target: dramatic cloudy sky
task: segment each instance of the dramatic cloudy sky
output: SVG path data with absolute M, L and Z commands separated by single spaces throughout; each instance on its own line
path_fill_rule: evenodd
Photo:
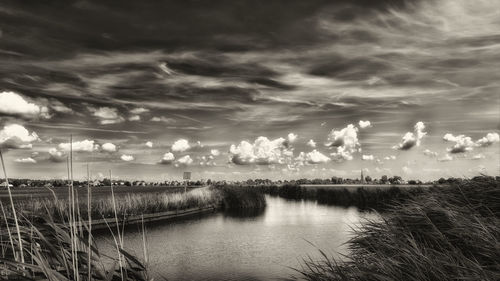
M 377 178 L 383 174 L 425 179 L 454 176 L 472 176 L 480 173 L 499 175 L 500 85 L 500 6 L 498 1 L 443 0 L 401 1 L 168 1 L 102 1 L 2 1 L 0 5 L 0 139 L 9 175 L 15 177 L 60 178 L 65 176 L 69 136 L 73 135 L 75 155 L 75 176 L 83 176 L 85 163 L 90 163 L 92 175 L 106 174 L 108 169 L 122 178 L 177 179 L 182 171 L 191 170 L 195 178 L 231 179 L 357 176 L 360 169 Z

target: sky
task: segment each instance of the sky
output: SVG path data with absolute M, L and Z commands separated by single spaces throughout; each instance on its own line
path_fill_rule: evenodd
M 500 174 L 500 6 L 497 0 L 343 1 L 276 1 L 100 1 L 1 1 L 0 6 L 0 143 L 9 177 L 52 179 L 67 177 L 66 161 L 72 137 L 74 178 L 85 177 L 87 163 L 94 179 L 109 174 L 125 179 L 168 180 L 181 179 L 182 172 L 191 171 L 194 179 L 216 179 L 239 180 L 251 178 L 289 179 L 305 178 L 358 177 L 361 170 L 372 177 L 399 175 L 406 179 L 430 179 Z

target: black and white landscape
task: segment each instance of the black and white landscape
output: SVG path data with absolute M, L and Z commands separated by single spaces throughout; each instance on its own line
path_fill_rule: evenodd
M 15 280 L 113 280 L 261 280 L 296 277 L 311 280 L 442 280 L 447 279 L 497 280 L 500 275 L 499 235 L 500 117 L 500 2 L 496 0 L 381 0 L 287 1 L 283 0 L 145 1 L 1 1 L 0 6 L 0 144 L 3 171 L 0 198 L 2 203 L 0 277 Z M 393 249 L 363 235 L 379 231 L 406 238 L 404 230 L 381 226 L 381 217 L 415 226 L 422 231 L 427 227 L 411 220 L 420 215 L 427 217 L 446 240 L 432 242 L 411 231 L 414 242 L 392 241 Z M 366 252 L 355 252 L 362 244 L 344 244 L 355 235 L 381 246 L 370 253 L 388 262 L 405 245 L 413 245 L 420 250 L 389 264 L 370 262 L 371 267 L 336 264 L 347 261 L 342 255 L 367 262 Z M 88 258 L 99 253 L 89 251 L 88 242 L 110 258 L 97 261 L 104 268 L 98 273 Z M 419 256 L 434 262 L 405 264 Z M 440 220 L 416 210 L 434 210 Z M 64 239 L 55 254 L 49 246 Z M 351 228 L 361 225 L 365 228 L 353 234 Z M 44 230 L 33 237 L 33 228 Z M 351 268 L 365 268 L 363 274 Z

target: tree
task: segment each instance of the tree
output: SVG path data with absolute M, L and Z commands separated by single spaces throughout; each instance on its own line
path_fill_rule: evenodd
M 373 179 L 369 176 L 366 176 L 365 179 L 366 182 L 371 182 L 372 180 Z
M 441 177 L 438 181 L 439 184 L 443 184 L 446 183 L 446 179 L 442 178 Z
M 384 174 L 381 178 L 381 182 L 384 184 L 387 183 L 388 179 L 389 178 L 385 175 Z

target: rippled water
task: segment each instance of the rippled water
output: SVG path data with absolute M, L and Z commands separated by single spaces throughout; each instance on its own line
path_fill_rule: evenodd
M 265 280 L 288 277 L 295 272 L 288 267 L 298 268 L 301 260 L 309 255 L 315 258 L 319 257 L 318 251 L 311 243 L 331 254 L 346 253 L 346 248 L 343 244 L 348 240 L 351 227 L 359 222 L 362 218 L 373 214 L 359 212 L 356 208 L 348 208 L 320 205 L 312 201 L 291 201 L 274 197 L 267 197 L 267 208 L 263 213 L 249 217 L 229 215 L 220 212 L 182 221 L 159 223 L 147 226 L 147 239 L 150 263 L 150 269 L 154 275 L 163 276 L 171 280 Z M 130 227 L 125 234 L 125 246 L 142 258 L 142 233 Z M 97 239 L 101 251 L 114 251 L 110 237 L 102 233 Z

